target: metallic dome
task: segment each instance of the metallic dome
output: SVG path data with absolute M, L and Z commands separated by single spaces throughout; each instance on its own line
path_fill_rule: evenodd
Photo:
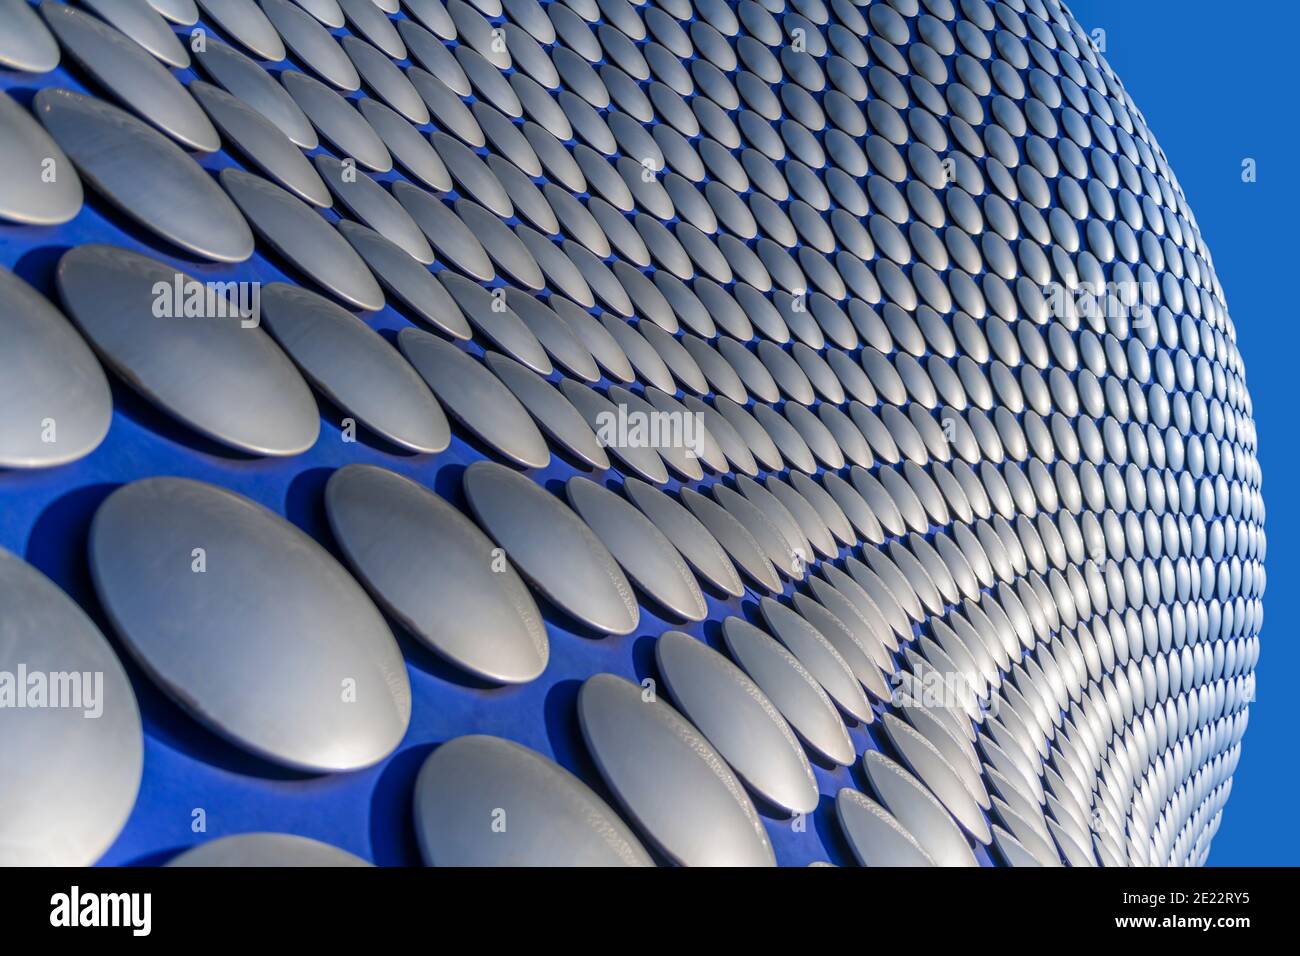
M 1266 544 L 1255 426 L 1235 329 L 1205 241 L 1147 121 L 1084 28 L 1058 0 L 142 0 L 131 4 L 0 3 L 0 508 L 0 558 L 14 584 L 48 573 L 90 616 L 48 586 L 0 606 L 0 765 L 73 745 L 62 711 L 43 721 L 14 675 L 61 662 L 29 639 L 33 619 L 76 619 L 83 659 L 106 633 L 143 700 L 172 696 L 185 708 L 141 707 L 120 678 L 107 700 L 127 768 L 79 769 L 80 790 L 135 787 L 142 736 L 182 742 L 165 792 L 146 772 L 135 812 L 120 808 L 77 848 L 50 845 L 76 801 L 52 801 L 0 845 L 0 863 L 68 859 L 124 863 L 176 845 L 144 807 L 189 808 L 218 788 L 228 819 L 195 843 L 265 831 L 270 806 L 292 830 L 303 791 L 276 787 L 271 762 L 325 770 L 372 764 L 409 799 L 385 809 L 374 773 L 316 778 L 319 830 L 265 837 L 236 862 L 264 862 L 312 837 L 319 862 L 809 864 L 1203 865 L 1241 754 L 1259 649 Z M 0 778 L 0 807 L 21 805 L 53 772 Z M 277 711 L 318 714 L 331 733 L 295 734 Z M 457 740 L 415 764 L 392 755 Z M 415 806 L 417 847 L 395 808 Z

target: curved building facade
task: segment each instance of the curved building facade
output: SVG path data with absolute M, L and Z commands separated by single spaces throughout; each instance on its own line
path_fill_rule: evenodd
M 9 0 L 0 11 L 0 765 L 0 863 L 588 865 L 1202 865 L 1228 799 L 1253 696 L 1266 551 L 1257 440 L 1236 331 L 1210 253 L 1166 156 L 1091 33 L 1057 0 L 147 0 L 131 3 Z

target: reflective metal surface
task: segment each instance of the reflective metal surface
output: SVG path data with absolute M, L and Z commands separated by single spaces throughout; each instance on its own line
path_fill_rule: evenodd
M 721 545 L 702 523 L 682 505 L 652 486 L 635 478 L 626 478 L 623 487 L 623 492 L 667 538 L 697 574 L 714 587 L 733 597 L 743 595 L 743 585 L 734 565 Z
M 398 245 L 411 256 L 427 266 L 434 261 L 433 251 L 417 225 L 403 208 L 385 189 L 364 173 L 360 173 L 332 157 L 323 154 L 316 157 L 315 168 L 344 209 L 354 217 Z
M 368 227 L 343 219 L 338 225 L 338 230 L 360 256 L 387 293 L 395 298 L 398 305 L 415 319 L 452 338 L 463 340 L 470 338 L 471 329 L 459 307 L 436 277 L 422 264 L 409 255 L 406 250 Z
M 99 17 L 120 31 L 168 66 L 183 69 L 190 65 L 190 56 L 166 22 L 145 0 L 121 2 L 110 0 L 85 0 L 85 5 Z
M 370 865 L 365 860 L 331 845 L 301 836 L 279 833 L 251 833 L 213 839 L 178 855 L 166 864 L 171 867 L 361 867 Z
M 523 575 L 555 605 L 588 627 L 611 634 L 627 634 L 635 629 L 641 617 L 629 583 L 610 553 L 582 519 L 550 493 L 523 476 L 495 463 L 478 461 L 465 470 L 463 481 L 465 494 L 477 520 L 504 551 L 507 558 L 517 564 Z
M 63 464 L 83 457 L 98 447 L 108 432 L 112 410 L 112 399 L 104 373 L 92 352 L 58 310 L 19 277 L 0 268 L 0 335 L 6 344 L 0 355 L 0 391 L 8 410 L 0 420 L 0 468 L 40 468 Z
M 328 207 L 334 202 L 325 184 L 294 143 L 271 120 L 238 98 L 210 84 L 196 79 L 188 88 L 216 125 L 225 140 L 253 162 L 261 171 L 300 198 L 319 207 Z
M 414 798 L 416 833 L 425 862 L 433 866 L 651 866 L 655 865 L 634 834 L 605 802 L 581 780 L 535 751 L 500 737 L 469 735 L 442 744 L 426 760 L 417 779 Z
M 610 461 L 597 436 L 587 424 L 581 413 L 565 398 L 564 394 L 533 371 L 513 359 L 495 352 L 486 352 L 485 363 L 511 391 L 548 437 L 581 462 L 597 471 L 610 468 Z
M 47 73 L 58 65 L 60 58 L 59 46 L 36 12 L 26 0 L 0 0 L 0 64 L 7 68 L 32 73 Z
M 910 833 L 886 810 L 868 797 L 855 790 L 844 788 L 838 794 L 836 800 L 837 818 L 859 864 L 863 866 L 907 867 L 922 867 L 935 865 L 933 860 Z
M 771 803 L 791 813 L 810 813 L 818 803 L 817 785 L 806 757 L 788 724 L 770 700 L 749 677 L 721 654 L 681 631 L 667 631 L 655 643 L 655 660 L 669 695 L 685 715 L 694 723 L 751 789 Z
M 308 388 L 292 364 L 250 315 L 240 314 L 241 303 L 156 260 L 116 247 L 88 245 L 69 250 L 59 261 L 57 279 L 60 298 L 70 317 L 110 369 L 161 409 L 210 439 L 240 451 L 262 455 L 293 456 L 313 446 L 320 431 L 319 412 Z
M 662 700 L 644 697 L 643 689 L 615 675 L 600 673 L 586 680 L 579 693 L 577 707 L 583 738 L 602 777 L 643 835 L 674 863 L 691 866 L 760 866 L 776 864 L 771 843 L 756 810 L 733 772 L 693 725 Z
M 736 617 L 727 617 L 722 626 L 725 643 L 730 654 L 758 685 L 804 741 L 826 759 L 843 766 L 851 764 L 855 758 L 854 748 L 844 724 L 831 700 L 818 682 L 793 654 L 767 634 L 748 622 Z
M 284 283 L 272 283 L 262 290 L 262 317 L 272 335 L 313 385 L 339 407 L 391 443 L 414 452 L 437 453 L 446 448 L 450 440 L 450 428 L 442 410 L 417 373 L 392 346 L 360 320 L 319 295 Z
M 836 648 L 818 629 L 797 613 L 770 598 L 763 598 L 760 605 L 764 620 L 774 636 L 784 644 L 820 683 L 840 708 L 856 720 L 869 723 L 873 720 L 871 708 L 850 666 Z
M 180 478 L 152 478 L 118 488 L 98 509 L 90 530 L 89 561 L 97 593 L 121 640 L 147 673 L 182 709 L 230 742 L 268 760 L 303 771 L 345 771 L 370 766 L 391 753 L 407 729 L 411 710 L 410 687 L 401 653 L 384 620 L 363 590 L 327 552 L 295 527 L 256 503 L 213 485 Z
M 482 287 L 444 269 L 439 278 L 472 325 L 495 346 L 540 374 L 549 375 L 554 368 L 540 341 L 500 294 L 493 295 Z
M 239 50 L 210 38 L 204 49 L 195 51 L 195 61 L 205 75 L 263 115 L 280 129 L 297 145 L 305 149 L 314 149 L 320 142 L 310 122 L 285 89 L 253 60 Z
M 863 755 L 863 766 L 870 783 L 885 807 L 912 835 L 916 841 L 937 864 L 943 866 L 978 866 L 977 860 L 950 815 L 928 790 L 904 769 L 877 751 L 869 751 Z
M 237 208 L 192 158 L 158 133 L 121 110 L 102 101 L 67 90 L 46 88 L 37 93 L 32 105 L 38 119 L 91 187 L 141 226 L 185 250 L 219 262 L 241 262 L 249 258 L 255 248 L 251 230 Z M 140 169 L 151 169 L 154 174 L 147 178 L 139 176 Z
M 781 583 L 771 562 L 759 543 L 744 525 L 719 504 L 688 488 L 682 488 L 681 500 L 722 546 L 738 567 L 752 581 L 769 592 L 778 593 L 781 589 Z
M 218 27 L 259 59 L 275 62 L 283 60 L 286 54 L 285 45 L 276 29 L 264 13 L 250 0 L 197 0 L 203 13 L 213 21 Z
M 284 71 L 280 77 L 282 84 L 297 105 L 324 139 L 356 164 L 381 173 L 392 169 L 392 159 L 381 139 L 351 103 L 319 80 L 297 71 Z M 286 4 L 288 0 L 277 0 Z
M 169 71 L 143 48 L 123 33 L 93 16 L 69 6 L 45 0 L 39 9 L 60 44 L 97 83 L 133 112 L 187 148 L 208 153 L 219 148 L 220 142 L 216 130 L 194 100 Z M 132 29 L 131 36 L 139 38 L 142 30 Z
M 623 497 L 583 477 L 573 477 L 565 484 L 566 495 L 571 506 L 607 547 L 633 582 L 673 617 L 688 621 L 701 621 L 707 616 L 708 609 L 696 579 L 671 542 L 639 511 Z
M 1204 864 L 1240 761 L 1260 648 L 1267 545 L 1256 430 L 1241 352 L 1210 251 L 1165 153 L 1093 36 L 1056 0 L 855 2 L 427 0 L 0 0 L 0 314 L 0 396 L 13 414 L 0 423 L 0 545 L 27 556 L 77 600 L 87 600 L 80 530 L 111 489 L 161 475 L 187 475 L 244 493 L 350 560 L 403 629 L 415 700 L 414 749 L 485 730 L 523 742 L 594 784 L 573 717 L 579 681 L 603 671 L 660 679 L 646 652 L 673 621 L 732 657 L 806 748 L 825 793 L 805 829 L 783 830 L 790 796 L 760 800 L 772 849 L 760 851 L 726 800 L 697 816 L 690 786 L 652 778 L 661 752 L 646 728 L 605 751 L 631 763 L 604 813 L 644 824 L 655 859 L 863 862 L 912 850 L 889 817 L 936 863 Z M 202 732 L 173 733 L 166 719 L 144 726 L 155 775 L 140 812 L 104 857 L 111 864 L 166 859 L 156 778 L 221 800 L 228 834 L 301 818 L 302 790 L 225 766 L 246 759 Z M 318 835 L 355 849 L 348 806 L 372 805 L 375 862 L 414 864 L 421 847 L 381 806 L 416 770 L 398 760 L 322 792 Z M 358 465 L 401 472 L 401 494 L 371 496 L 351 547 L 327 519 L 328 480 Z M 712 709 L 746 684 L 730 684 L 689 713 L 755 792 L 773 789 L 730 737 L 752 705 Z M 287 570 L 253 555 L 268 568 L 246 612 L 249 639 L 278 620 L 269 589 Z M 441 574 L 442 588 L 419 584 L 442 560 L 487 549 L 490 569 Z M 552 620 L 535 632 L 502 590 L 528 597 Z M 890 754 L 896 765 L 846 771 L 857 752 Z M 543 671 L 529 634 L 544 633 L 556 660 Z M 385 547 L 401 550 L 398 565 L 372 566 Z M 232 671 L 197 656 L 212 681 Z M 591 642 L 591 631 L 638 637 Z
M 405 328 L 397 338 L 403 354 L 455 418 L 480 439 L 513 461 L 528 467 L 545 467 L 550 457 L 545 441 L 531 419 L 510 391 L 478 361 L 456 347 L 420 330 Z
M 82 209 L 83 193 L 81 182 L 67 158 L 46 132 L 21 106 L 5 93 L 0 92 L 0 165 L 8 172 L 0 181 L 0 218 L 31 225 L 55 225 L 72 219 Z
M 986 844 L 992 839 L 979 807 L 962 784 L 958 774 L 934 746 L 920 734 L 892 714 L 884 716 L 884 727 L 891 741 L 912 770 L 931 790 L 962 825 L 979 841 Z
M 0 548 L 0 683 L 5 733 L 0 736 L 0 754 L 7 769 L 0 781 L 0 863 L 6 866 L 87 866 L 97 861 L 119 833 L 135 803 L 141 777 L 144 750 L 140 716 L 130 683 L 108 642 L 82 610 L 48 578 L 12 553 Z
M 262 7 L 275 32 L 289 51 L 329 83 L 345 91 L 356 90 L 360 85 L 360 76 L 337 42 L 324 27 L 302 9 L 286 0 L 264 0 Z
M 549 643 L 541 614 L 523 581 L 490 541 L 472 522 L 434 493 L 386 469 L 365 465 L 349 465 L 333 473 L 326 487 L 325 504 L 332 531 L 348 563 L 386 611 L 419 640 L 456 665 L 486 680 L 502 683 L 527 683 L 541 674 L 549 658 Z
M 375 310 L 383 307 L 383 292 L 365 264 L 344 239 L 312 209 L 281 188 L 260 177 L 234 169 L 224 169 L 219 177 L 222 184 L 267 244 L 308 276 L 318 285 L 345 303 L 361 310 Z

